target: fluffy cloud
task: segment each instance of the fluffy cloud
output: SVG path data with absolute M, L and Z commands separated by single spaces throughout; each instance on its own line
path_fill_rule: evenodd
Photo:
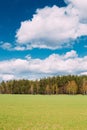
M 85 23 L 87 23 L 87 12 L 86 14 L 87 10 L 87 0 L 84 0 L 84 2 L 81 0 L 66 0 L 64 1 L 70 5 L 71 3 L 71 6 L 75 7 L 73 8 L 77 10 L 77 14 L 79 15 L 80 21 L 80 22 Z
M 14 50 L 18 51 L 22 51 L 30 49 L 30 48 L 27 47 L 29 46 L 22 46 L 15 44 L 17 43 L 13 44 L 8 42 L 5 42 L 1 41 L 0 44 L 0 48 L 4 49 L 5 50 L 16 51 Z
M 20 27 L 17 31 L 16 36 L 17 41 L 19 44 L 20 45 L 24 44 L 29 48 L 43 48 L 56 49 L 62 47 L 66 47 L 70 46 L 70 42 L 72 45 L 72 42 L 71 41 L 83 35 L 87 35 L 87 14 L 85 13 L 87 10 L 87 1 L 85 0 L 82 3 L 82 0 L 64 0 L 69 4 L 65 7 L 62 7 L 60 8 L 56 6 L 50 7 L 46 7 L 42 9 L 38 9 L 36 10 L 36 14 L 34 14 L 32 20 L 27 20 L 23 22 L 21 22 L 21 26 Z
M 5 42 L 5 44 L 2 40 L 0 43 L 0 48 L 2 48 L 6 50 L 11 50 L 12 48 L 12 47 L 11 43 Z
M 77 51 L 72 50 L 71 51 L 66 53 L 67 54 L 62 55 L 54 54 L 51 55 L 45 59 L 41 60 L 43 59 L 33 59 L 29 56 L 25 56 L 27 57 L 24 59 L 13 59 L 5 61 L 1 61 L 0 64 L 0 79 L 3 80 L 9 80 L 14 78 L 16 79 L 20 78 L 35 79 L 48 76 L 64 74 L 86 74 L 87 70 L 87 56 L 81 57 L 83 58 L 78 57 L 77 53 L 75 52 Z
M 22 51 L 26 50 L 26 47 L 22 46 L 16 46 L 15 45 L 14 50 L 18 51 Z
M 4 81 L 9 80 L 16 78 L 13 76 L 15 75 L 10 74 L 0 74 L 0 80 L 6 80 Z
M 78 56 L 76 52 L 77 51 L 72 50 L 71 51 L 66 53 L 64 57 L 65 58 L 73 58 Z

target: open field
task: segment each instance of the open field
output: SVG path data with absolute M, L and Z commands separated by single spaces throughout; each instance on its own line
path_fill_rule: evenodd
M 87 96 L 77 95 L 79 96 L 69 96 L 67 95 L 51 96 L 46 95 L 48 96 L 35 95 L 37 96 L 29 95 L 0 95 L 0 130 L 87 130 Z

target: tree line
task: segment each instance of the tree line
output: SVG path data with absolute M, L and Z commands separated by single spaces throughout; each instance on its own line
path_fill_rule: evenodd
M 85 76 L 69 75 L 67 76 L 58 76 L 45 78 L 38 80 L 32 81 L 34 80 L 26 80 L 24 79 L 18 80 L 2 81 L 0 84 L 0 94 L 42 94 L 46 95 L 47 94 L 49 95 L 54 94 L 52 95 L 61 94 L 85 94 L 83 95 L 87 94 L 87 76 L 83 75 Z

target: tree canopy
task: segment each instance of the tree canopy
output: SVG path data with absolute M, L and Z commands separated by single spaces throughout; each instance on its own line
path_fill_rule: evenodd
M 24 79 L 18 80 L 2 81 L 0 84 L 0 94 L 45 94 L 43 95 L 47 94 L 51 95 L 49 94 L 87 94 L 87 76 L 83 75 L 85 76 L 70 75 L 66 75 L 68 76 L 58 76 L 45 78 L 38 80 L 32 81 L 34 80 L 26 80 Z

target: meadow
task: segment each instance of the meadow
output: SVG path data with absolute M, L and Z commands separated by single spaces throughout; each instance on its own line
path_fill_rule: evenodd
M 87 96 L 79 95 L 74 96 L 64 95 L 23 95 L 0 95 L 0 130 L 87 130 Z

